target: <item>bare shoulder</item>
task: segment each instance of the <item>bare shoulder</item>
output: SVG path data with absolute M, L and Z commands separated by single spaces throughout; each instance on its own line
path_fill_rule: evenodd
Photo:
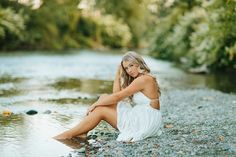
M 147 75 L 143 75 L 135 79 L 136 82 L 143 83 L 153 82 L 154 80 L 152 76 Z

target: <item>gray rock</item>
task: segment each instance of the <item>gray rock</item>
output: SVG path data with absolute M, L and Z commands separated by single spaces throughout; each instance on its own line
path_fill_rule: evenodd
M 52 111 L 51 110 L 47 110 L 42 113 L 46 114 L 51 114 Z
M 29 115 L 34 115 L 38 113 L 36 110 L 30 110 L 25 113 Z

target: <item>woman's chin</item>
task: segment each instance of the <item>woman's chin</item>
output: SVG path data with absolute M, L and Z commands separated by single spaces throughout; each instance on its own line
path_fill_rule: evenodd
M 129 75 L 133 78 L 137 78 L 138 77 L 138 73 L 137 75 L 133 74 L 134 75 Z
M 135 78 L 134 75 L 129 75 L 130 77 Z

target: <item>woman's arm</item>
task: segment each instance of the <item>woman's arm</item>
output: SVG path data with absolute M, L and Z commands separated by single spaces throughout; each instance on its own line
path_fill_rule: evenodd
M 121 70 L 121 66 L 120 64 L 117 70 L 113 84 L 113 93 L 119 92 L 121 89 L 120 80 Z
M 121 84 L 120 84 L 121 70 L 122 70 L 121 67 L 122 69 L 121 65 L 119 65 L 117 70 L 116 73 L 115 78 L 113 84 L 113 93 L 117 93 L 117 92 L 121 91 Z M 87 115 L 95 109 L 96 106 L 97 108 L 96 101 L 94 104 L 90 106 L 87 112 Z M 108 94 L 102 94 L 97 101 L 101 99 L 105 99 L 103 98 L 108 96 Z
M 118 102 L 127 97 L 135 93 L 144 89 L 146 80 L 145 77 L 140 77 L 136 79 L 128 86 L 128 87 L 118 92 L 108 95 L 106 95 L 98 99 L 92 106 L 94 107 L 104 105 L 109 105 L 118 103 Z

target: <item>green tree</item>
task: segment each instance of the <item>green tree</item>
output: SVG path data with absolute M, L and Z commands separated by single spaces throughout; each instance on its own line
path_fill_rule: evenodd
M 188 57 L 192 66 L 200 66 L 204 65 L 208 67 L 213 70 L 218 69 L 236 69 L 236 26 L 235 28 L 236 23 L 235 18 L 236 20 L 236 14 L 235 9 L 236 5 L 236 1 L 230 0 L 226 1 L 220 0 L 222 1 L 214 1 L 202 4 L 202 7 L 204 7 L 206 12 L 204 15 L 206 20 L 203 21 L 196 26 L 196 30 L 191 36 L 191 48 Z
M 150 0 L 119 0 L 121 1 L 113 0 L 96 0 L 96 6 L 105 14 L 110 14 L 115 16 L 118 18 L 123 20 L 129 27 L 132 34 L 132 46 L 134 47 L 138 47 L 140 43 L 140 39 L 143 37 L 146 32 L 148 28 L 148 23 L 151 17 L 150 11 L 148 9 L 148 5 L 150 4 Z
M 158 20 L 156 32 L 154 33 L 155 39 L 150 49 L 152 51 L 152 55 L 157 57 L 176 61 L 177 62 L 184 63 L 186 67 L 190 68 L 194 71 L 199 70 L 204 71 L 220 69 L 236 69 L 235 46 L 235 34 L 236 28 L 234 27 L 236 23 L 235 18 L 236 14 L 235 9 L 236 5 L 236 1 L 230 0 L 226 1 L 222 0 L 201 1 L 198 0 L 194 1 L 174 1 L 174 3 L 166 7 L 166 2 L 162 1 L 161 6 L 167 9 L 160 9 L 158 13 Z
M 51 1 L 43 1 L 42 6 L 38 9 L 29 11 L 29 19 L 26 24 L 27 24 L 27 32 L 25 36 L 26 40 L 25 44 L 31 47 L 39 49 L 58 49 L 58 50 L 69 47 L 79 47 L 78 43 L 73 37 L 74 32 L 75 34 L 77 24 L 80 16 L 77 6 L 80 0 L 63 0 L 65 1 L 57 0 Z
M 13 50 L 19 43 L 20 42 L 15 42 L 12 45 L 13 41 L 19 41 L 23 40 L 23 33 L 25 29 L 25 18 L 23 14 L 22 6 L 18 5 L 19 4 L 13 5 L 16 2 L 11 2 L 3 0 L 3 1 L 0 2 L 0 49 L 6 49 L 10 46 Z M 13 7 L 14 5 L 15 9 L 14 11 Z

